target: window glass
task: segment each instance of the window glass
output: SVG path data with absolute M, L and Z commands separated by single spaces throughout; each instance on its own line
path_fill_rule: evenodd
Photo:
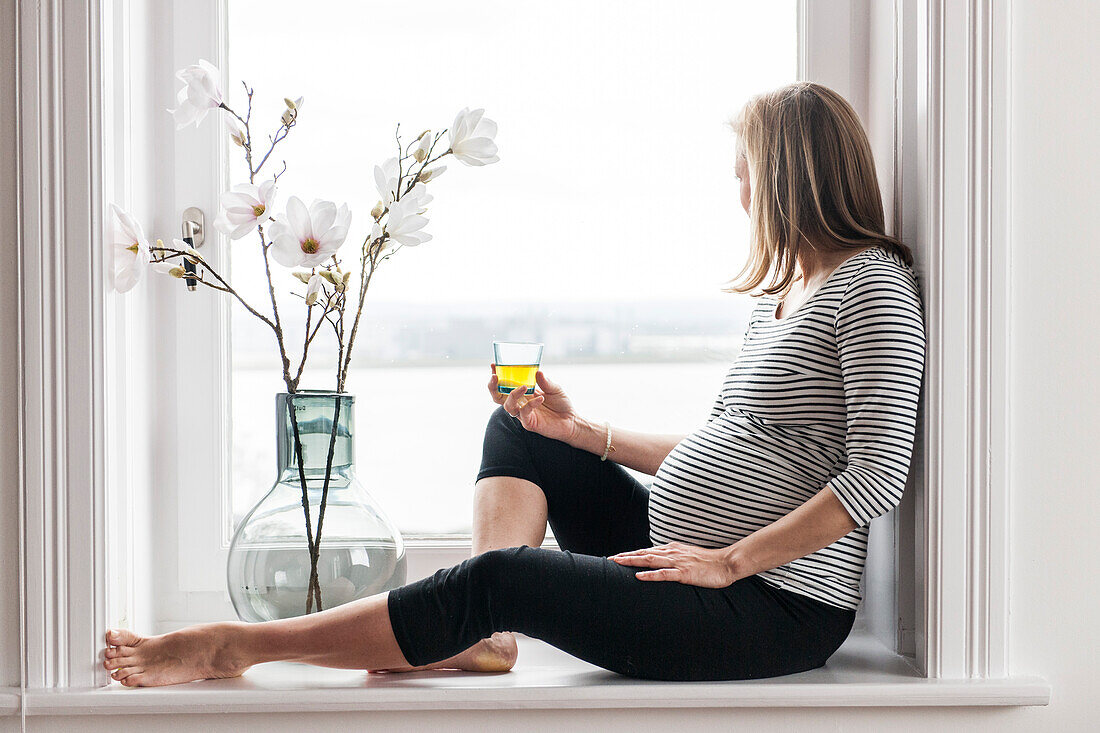
M 299 124 L 277 149 L 261 178 L 288 167 L 280 179 L 277 212 L 290 195 L 347 202 L 353 211 L 351 234 L 341 253 L 350 263 L 371 226 L 369 212 L 377 199 L 372 168 L 394 154 L 397 122 L 406 141 L 424 129 L 448 127 L 458 109 L 482 107 L 499 126 L 500 163 L 475 169 L 449 159 L 447 172 L 430 184 L 430 243 L 402 250 L 380 267 L 369 290 L 348 388 L 356 397 L 357 462 L 363 482 L 406 534 L 468 533 L 485 420 L 494 408 L 487 391 L 492 339 L 544 341 L 543 370 L 564 386 L 583 416 L 643 431 L 687 433 L 702 424 L 741 340 L 753 299 L 720 292 L 746 259 L 748 226 L 734 175 L 734 137 L 726 124 L 749 95 L 793 81 L 796 67 L 795 2 L 560 0 L 552 4 L 507 2 L 312 2 L 229 0 L 229 103 L 244 107 L 243 79 L 255 90 L 252 115 L 258 131 L 273 133 L 287 97 L 305 96 Z M 238 520 L 274 480 L 274 395 L 284 388 L 271 331 L 235 306 L 232 325 L 233 463 L 232 506 Z M 250 236 L 232 243 L 232 278 L 249 300 L 263 304 L 267 296 L 258 242 Z M 302 387 L 332 389 L 336 380 L 333 341 L 322 333 Z M 300 349 L 304 309 L 296 298 L 280 302 L 292 349 Z M 286 270 L 273 264 L 279 287 L 298 291 Z M 241 182 L 243 166 L 230 146 L 232 180 Z

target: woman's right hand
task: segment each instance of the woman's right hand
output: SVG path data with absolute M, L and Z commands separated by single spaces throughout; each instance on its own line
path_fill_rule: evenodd
M 569 399 L 562 388 L 548 379 L 541 370 L 536 372 L 536 386 L 534 395 L 528 396 L 523 389 L 515 389 L 509 394 L 498 393 L 498 382 L 494 364 L 491 365 L 492 375 L 487 387 L 495 402 L 503 406 L 506 412 L 513 416 L 518 417 L 524 428 L 549 438 L 569 442 L 577 433 L 580 421 Z

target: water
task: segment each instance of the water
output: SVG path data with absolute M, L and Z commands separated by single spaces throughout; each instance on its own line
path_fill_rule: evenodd
M 251 544 L 235 558 L 239 568 L 230 567 L 233 576 L 253 579 L 234 598 L 238 613 L 243 619 L 254 622 L 294 617 L 306 614 L 307 590 L 311 566 L 309 554 L 303 542 L 290 546 L 286 543 L 273 543 L 269 545 Z M 323 542 L 318 563 L 318 580 L 320 585 L 323 608 L 327 609 L 400 586 L 407 576 L 405 553 L 398 555 L 391 544 L 374 546 L 329 541 Z
M 405 535 L 471 532 L 473 485 L 480 462 L 484 426 L 495 406 L 487 387 L 491 372 L 488 362 L 482 366 L 461 366 L 352 369 L 347 391 L 355 395 L 355 459 L 360 479 Z M 730 363 L 716 361 L 703 363 L 626 363 L 541 365 L 546 376 L 563 386 L 578 412 L 586 418 L 644 432 L 686 434 L 704 423 Z M 233 385 L 233 510 L 238 521 L 271 486 L 275 478 L 275 395 L 284 388 L 275 370 L 235 369 Z M 328 373 L 303 386 L 328 388 Z

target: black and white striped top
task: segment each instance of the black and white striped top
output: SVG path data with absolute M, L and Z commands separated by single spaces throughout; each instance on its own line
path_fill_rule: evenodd
M 761 296 L 752 314 L 740 355 L 727 375 L 706 424 L 680 441 L 659 468 L 651 490 L 649 512 L 651 539 L 654 544 L 678 541 L 705 547 L 728 546 L 793 511 L 828 484 L 859 527 L 826 548 L 758 575 L 774 585 L 842 608 L 856 609 L 861 599 L 860 581 L 865 563 L 869 520 L 894 508 L 900 501 L 911 461 L 925 353 L 922 307 L 915 275 L 896 255 L 876 245 L 847 258 L 794 313 L 776 320 L 777 296 Z

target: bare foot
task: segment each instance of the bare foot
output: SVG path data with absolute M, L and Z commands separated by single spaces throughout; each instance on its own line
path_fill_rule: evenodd
M 451 658 L 424 666 L 369 670 L 374 673 L 383 672 L 389 673 L 418 671 L 437 669 L 455 669 L 479 672 L 507 672 L 513 668 L 518 658 L 518 647 L 513 634 L 509 632 L 495 632 L 490 638 L 482 640 L 470 648 Z
M 183 683 L 201 679 L 237 677 L 250 667 L 234 642 L 234 632 L 239 624 L 225 623 L 214 623 L 195 626 L 158 636 L 144 637 L 127 630 L 111 630 L 106 633 L 105 669 L 113 670 L 111 677 L 127 686 L 157 686 Z

